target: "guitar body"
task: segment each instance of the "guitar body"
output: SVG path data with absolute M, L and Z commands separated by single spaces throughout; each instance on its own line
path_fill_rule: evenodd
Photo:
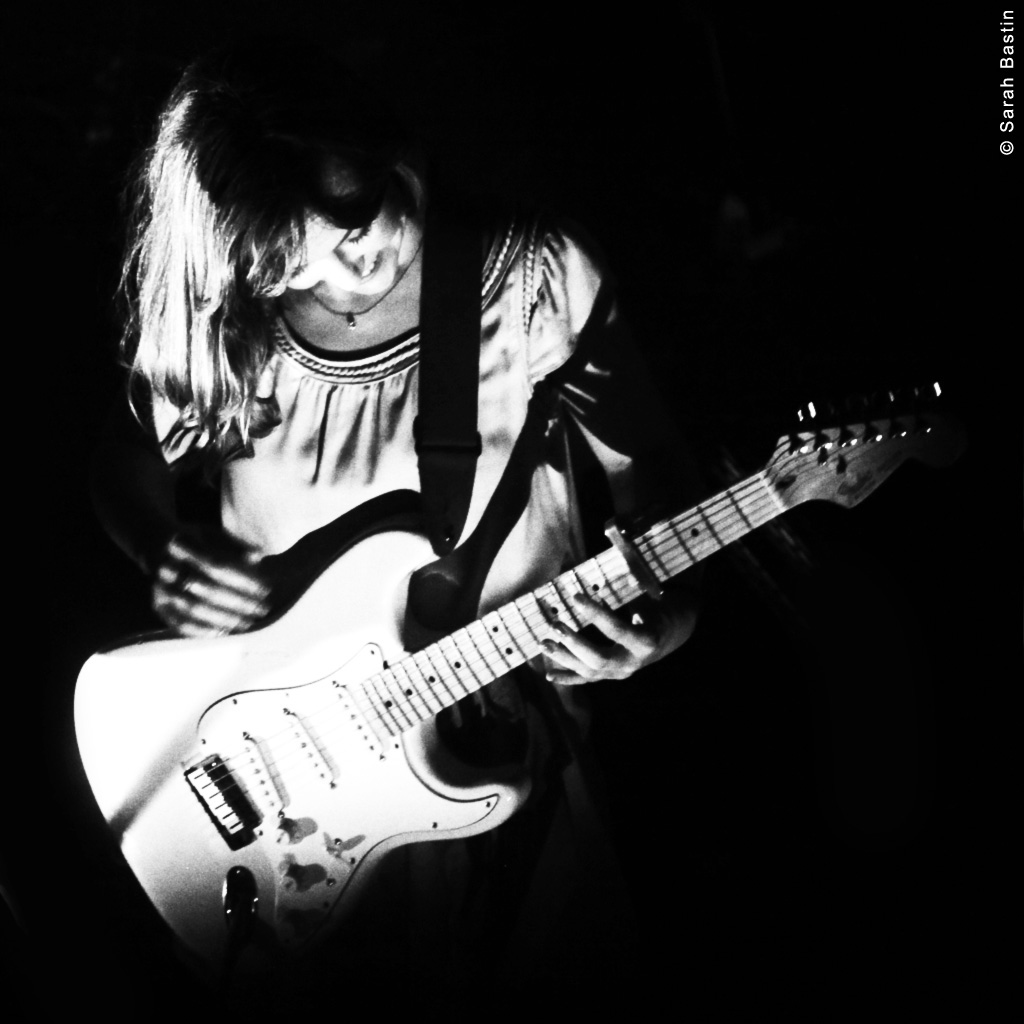
M 589 612 L 573 599 L 582 594 L 617 610 L 799 503 L 816 499 L 854 507 L 910 456 L 937 466 L 955 459 L 964 445 L 961 432 L 924 413 L 805 431 L 781 438 L 766 469 L 631 538 L 609 528 L 612 547 L 470 623 L 442 581 L 451 564 L 416 576 L 417 619 L 459 626 L 452 634 L 403 640 L 422 625 L 405 611 L 411 574 L 435 558 L 426 540 L 414 528 L 418 496 L 401 491 L 377 497 L 266 560 L 280 616 L 249 634 L 199 640 L 150 637 L 93 656 L 79 674 L 74 713 L 81 757 L 99 805 L 145 891 L 204 972 L 215 979 L 269 971 L 318 942 L 344 921 L 387 851 L 410 842 L 467 836 L 493 828 L 509 817 L 529 793 L 526 769 L 511 767 L 482 780 L 445 753 L 436 729 L 436 714 L 540 654 L 555 621 L 575 630 L 587 624 Z
M 93 656 L 81 670 L 75 697 L 75 720 L 82 762 L 100 808 L 148 897 L 199 964 L 246 973 L 315 944 L 340 924 L 384 855 L 401 844 L 466 836 L 495 827 L 513 813 L 528 793 L 528 780 L 514 773 L 485 781 L 461 776 L 439 743 L 433 718 L 393 737 L 365 715 L 350 687 L 381 671 L 385 663 L 401 657 L 405 599 L 410 572 L 435 558 L 425 538 L 413 532 L 384 528 L 343 551 L 279 619 L 252 633 L 207 639 L 146 638 Z

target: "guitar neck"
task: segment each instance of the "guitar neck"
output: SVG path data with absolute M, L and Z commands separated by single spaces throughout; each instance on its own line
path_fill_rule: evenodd
M 587 615 L 571 598 L 581 592 L 615 610 L 639 597 L 643 589 L 618 549 L 613 547 L 567 571 L 541 587 L 499 607 L 475 621 L 348 689 L 379 738 L 398 736 L 541 653 L 543 640 L 551 635 L 551 623 L 557 619 L 578 628 L 587 624 Z M 649 569 L 662 584 L 785 511 L 786 507 L 763 470 L 681 515 L 660 521 L 632 541 Z

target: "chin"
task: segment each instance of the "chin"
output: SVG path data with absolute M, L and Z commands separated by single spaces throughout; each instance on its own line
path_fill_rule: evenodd
M 397 276 L 397 261 L 393 258 L 382 259 L 380 265 L 371 276 L 359 282 L 359 287 L 354 289 L 352 294 L 356 295 L 369 296 L 379 295 L 388 290 L 395 284 Z

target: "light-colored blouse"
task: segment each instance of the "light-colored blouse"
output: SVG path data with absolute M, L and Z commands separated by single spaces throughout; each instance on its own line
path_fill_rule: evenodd
M 613 302 L 597 302 L 607 283 L 598 254 L 576 231 L 559 224 L 544 228 L 537 219 L 513 218 L 493 235 L 485 261 L 481 297 L 481 332 L 478 425 L 482 443 L 463 539 L 472 532 L 501 476 L 538 382 L 568 361 L 587 332 L 598 355 L 563 384 L 548 427 L 545 461 L 533 473 L 530 501 L 498 552 L 484 587 L 482 605 L 492 607 L 538 586 L 583 557 L 579 506 L 569 458 L 564 413 L 572 409 L 610 479 L 619 511 L 633 511 L 632 451 L 652 440 L 630 436 L 629 422 L 643 423 L 636 405 L 651 401 L 651 395 L 631 395 L 628 381 L 608 382 L 614 364 L 629 365 L 629 339 Z M 264 554 L 276 553 L 370 498 L 398 489 L 420 490 L 413 434 L 419 385 L 418 332 L 375 350 L 332 358 L 303 344 L 279 319 L 274 352 L 260 382 L 258 397 L 275 402 L 282 422 L 223 467 L 220 508 L 225 531 Z M 178 428 L 174 409 L 156 407 L 156 424 L 166 458 L 173 462 L 196 441 Z M 609 432 L 610 443 L 599 440 L 602 419 L 620 424 Z

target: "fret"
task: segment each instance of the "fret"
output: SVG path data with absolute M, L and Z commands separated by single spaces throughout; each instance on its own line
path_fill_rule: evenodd
M 775 486 L 769 481 L 763 469 L 755 477 L 761 485 L 764 491 L 768 496 L 776 510 L 773 514 L 766 517 L 765 522 L 787 511 L 788 507 L 783 501 Z
M 518 601 L 511 601 L 503 607 L 509 633 L 518 648 L 524 662 L 537 653 L 538 644 L 533 632 L 529 627 Z M 516 626 L 513 614 L 518 617 L 522 627 Z
M 402 661 L 411 667 L 407 670 L 412 678 L 412 669 L 414 669 L 418 677 L 416 684 L 417 692 L 427 708 L 433 713 L 437 713 L 446 706 L 445 702 L 439 697 L 434 688 L 435 684 L 430 682 L 430 678 L 434 677 L 436 684 L 436 678 L 428 656 L 425 651 L 417 651 Z
M 390 730 L 376 709 L 373 699 L 367 689 L 368 679 L 347 688 L 353 704 L 359 715 L 375 735 L 379 743 L 384 745 L 385 741 L 382 731 L 390 736 Z
M 630 577 L 621 554 L 611 547 L 593 560 L 604 577 L 604 586 L 609 595 L 607 602 L 610 607 L 616 608 L 627 602 L 633 595 L 630 591 L 629 583 Z M 624 591 L 625 597 L 619 591 Z
M 502 608 L 497 608 L 490 616 L 494 619 L 490 624 L 490 633 L 495 639 L 495 644 L 502 653 L 502 657 L 508 660 L 516 657 L 516 664 L 526 660 L 527 656 L 524 651 L 521 644 L 512 633 L 505 622 L 502 613 Z M 499 627 L 496 632 L 494 625 Z
M 467 630 L 491 680 L 496 679 L 507 671 L 503 660 L 497 650 L 489 631 L 482 621 L 478 620 L 466 626 Z
M 405 658 L 393 665 L 392 669 L 397 679 L 400 671 L 404 676 L 407 684 L 403 689 L 404 695 L 409 699 L 408 703 L 412 714 L 421 721 L 431 716 L 433 712 L 421 694 L 421 686 L 412 676 L 410 669 L 416 667 L 413 658 Z M 414 698 L 423 706 L 423 711 L 418 710 Z
M 387 668 L 379 675 L 389 702 L 386 706 L 393 708 L 396 715 L 400 715 L 409 725 L 414 724 L 414 719 L 409 713 L 409 703 L 404 695 L 400 684 L 392 668 Z
M 605 573 L 599 559 L 595 558 L 590 561 L 587 572 L 592 581 L 589 592 L 596 600 L 610 601 L 613 596 Z
M 451 679 L 464 692 L 457 694 L 456 700 L 468 695 L 472 691 L 467 687 L 462 675 L 463 657 L 452 634 L 439 640 L 433 647 L 440 653 L 444 660 L 444 666 L 448 671 Z
M 462 628 L 451 636 L 461 654 L 461 661 L 463 668 L 462 682 L 474 693 L 490 680 L 485 661 L 476 647 L 472 637 L 466 628 Z M 468 683 L 464 677 L 468 675 Z M 481 667 L 485 670 L 482 674 Z
M 669 520 L 668 525 L 676 541 L 683 551 L 683 555 L 688 561 L 690 565 L 696 564 L 698 560 L 687 542 L 678 518 Z
M 617 551 L 613 551 L 613 557 L 622 567 L 616 577 L 619 582 L 619 589 L 615 596 L 617 602 L 616 607 L 620 607 L 629 603 L 638 597 L 642 591 L 639 584 L 630 571 L 621 554 Z
M 397 728 L 398 724 L 390 699 L 382 695 L 376 681 L 381 679 L 381 675 L 377 674 L 368 678 L 363 684 L 364 688 L 369 687 L 372 692 L 370 703 L 381 723 L 390 735 L 394 736 L 401 732 L 401 728 L 393 729 L 385 716 L 391 719 Z
M 704 522 L 711 536 L 719 548 L 724 546 L 724 542 L 720 539 L 719 535 L 705 509 L 705 505 L 698 505 L 695 509 Z
M 644 561 L 657 579 L 662 582 L 671 577 L 673 574 L 659 552 L 657 539 L 653 536 L 656 526 L 645 534 L 638 538 L 634 542 Z
M 426 659 L 430 667 L 429 673 L 426 677 L 427 684 L 431 687 L 435 697 L 441 704 L 442 708 L 447 707 L 456 702 L 461 696 L 453 692 L 445 677 L 445 673 L 438 668 L 438 663 L 444 664 L 443 655 L 437 643 L 430 645 L 419 653 Z M 439 683 L 444 688 L 445 694 L 439 696 L 434 688 Z
M 723 496 L 729 503 L 729 511 L 728 538 L 724 543 L 730 543 L 749 533 L 757 524 L 751 519 L 751 515 L 756 515 L 758 500 L 756 485 L 751 487 L 751 480 L 728 490 Z
M 543 600 L 544 606 L 550 613 L 555 620 L 565 619 L 572 626 L 577 629 L 583 624 L 573 604 L 571 596 L 566 596 L 562 589 L 566 589 L 565 573 L 547 584 L 543 589 L 546 595 Z
M 755 525 L 760 526 L 770 521 L 787 510 L 774 487 L 762 471 L 754 479 L 760 498 L 760 509 L 759 520 Z
M 513 603 L 519 612 L 531 635 L 538 644 L 548 635 L 550 628 L 548 619 L 535 593 L 529 592 L 516 599 Z
M 701 519 L 700 515 L 690 517 L 688 521 L 684 526 L 690 538 L 694 548 L 698 552 L 697 557 L 702 560 L 719 549 L 719 545 L 715 542 L 714 537 L 697 524 Z
M 380 674 L 393 710 L 398 717 L 406 722 L 407 726 L 403 725 L 400 731 L 404 731 L 406 727 L 417 724 L 418 718 L 411 707 L 411 703 L 405 695 L 400 681 L 393 668 L 390 667 Z
M 601 585 L 593 558 L 568 571 L 575 580 L 579 591 L 595 600 L 599 594 Z
M 673 521 L 668 521 L 659 525 L 658 548 L 667 553 L 660 556 L 665 569 L 665 580 L 669 579 L 692 566 L 695 561 L 686 545 L 682 540 Z
M 573 600 L 581 592 L 615 610 L 637 598 L 641 590 L 620 551 L 612 547 L 555 577 L 532 592 L 519 596 L 355 686 L 346 686 L 352 719 L 360 716 L 383 747 L 387 736 L 396 736 L 498 678 L 538 653 L 555 620 L 580 629 L 591 619 Z M 640 555 L 660 583 L 666 581 L 787 509 L 763 471 L 682 514 L 659 522 L 633 541 Z
M 731 503 L 733 508 L 737 511 L 743 521 L 744 527 L 741 532 L 741 535 L 747 533 L 752 527 L 750 520 L 743 508 L 738 496 L 731 491 L 728 491 L 727 496 Z

